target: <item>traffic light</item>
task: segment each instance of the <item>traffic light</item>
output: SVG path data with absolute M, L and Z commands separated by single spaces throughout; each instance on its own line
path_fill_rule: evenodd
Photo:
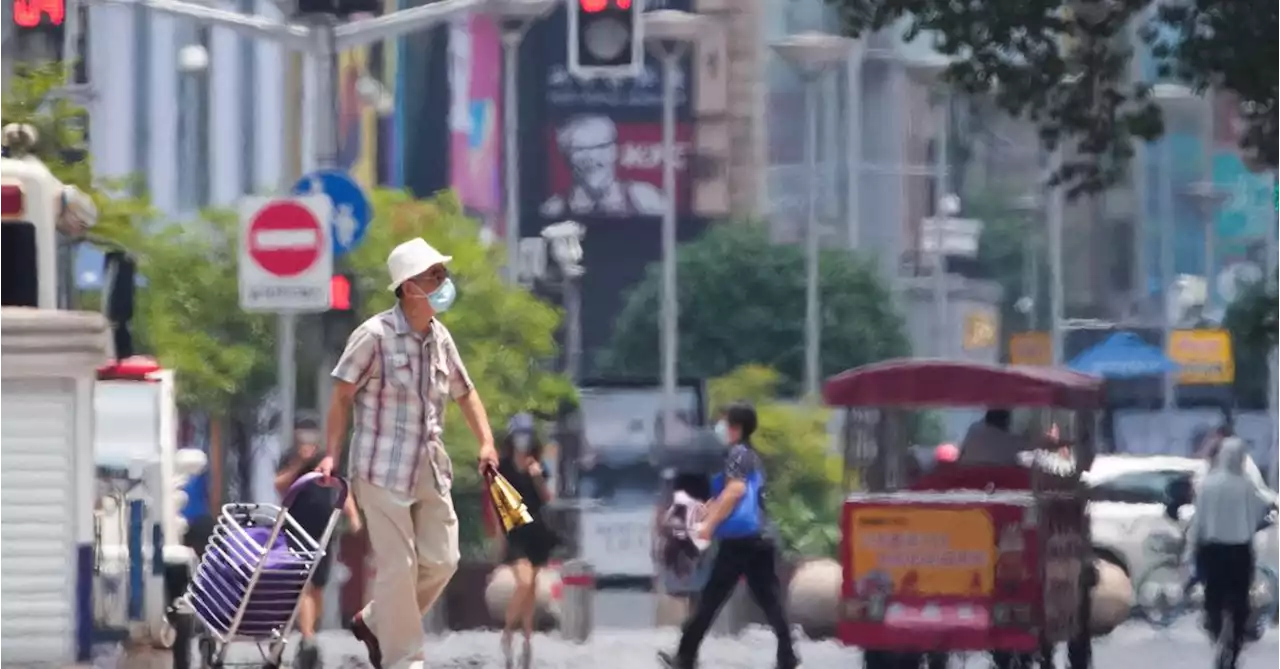
M 642 20 L 642 0 L 570 0 L 571 4 L 568 13 L 568 61 L 570 74 L 579 78 L 608 77 L 628 77 L 640 75 L 644 66 L 644 46 Z
M 340 311 L 349 311 L 351 308 L 351 284 L 350 280 L 347 276 L 340 274 L 332 276 L 330 285 L 331 303 L 330 309 Z

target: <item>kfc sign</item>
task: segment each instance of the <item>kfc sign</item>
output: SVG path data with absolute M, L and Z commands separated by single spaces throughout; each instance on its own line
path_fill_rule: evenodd
M 547 131 L 548 151 L 547 194 L 540 206 L 540 213 L 548 219 L 568 216 L 609 217 L 661 216 L 667 204 L 662 188 L 662 164 L 661 125 L 656 123 L 618 123 L 604 115 L 580 115 L 551 128 Z M 685 212 L 688 208 L 689 181 L 686 158 L 691 150 L 692 128 L 687 124 L 678 124 L 675 153 L 677 212 Z

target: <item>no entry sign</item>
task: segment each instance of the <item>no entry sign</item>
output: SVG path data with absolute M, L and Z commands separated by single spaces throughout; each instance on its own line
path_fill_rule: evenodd
M 323 194 L 290 198 L 251 197 L 243 199 L 240 213 L 239 276 L 241 308 L 252 311 L 304 312 L 328 310 L 329 306 L 329 284 L 332 274 L 332 247 L 329 222 L 332 205 Z

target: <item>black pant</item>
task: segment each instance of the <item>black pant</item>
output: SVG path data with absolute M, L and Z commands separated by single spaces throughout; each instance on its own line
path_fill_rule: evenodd
M 1200 545 L 1196 556 L 1198 573 L 1204 584 L 1204 599 L 1206 628 L 1213 637 L 1217 637 L 1222 628 L 1224 611 L 1233 617 L 1233 649 L 1237 654 L 1243 645 L 1250 611 L 1250 600 L 1249 593 L 1255 566 L 1253 550 L 1250 544 L 1209 544 Z
M 721 540 L 707 583 L 698 598 L 696 609 L 684 625 L 677 655 L 683 665 L 694 666 L 699 647 L 720 609 L 733 593 L 739 581 L 744 577 L 750 593 L 763 612 L 777 639 L 777 662 L 780 667 L 789 668 L 797 664 L 789 626 L 782 606 L 780 585 L 776 571 L 776 551 L 772 542 L 760 537 L 738 539 Z

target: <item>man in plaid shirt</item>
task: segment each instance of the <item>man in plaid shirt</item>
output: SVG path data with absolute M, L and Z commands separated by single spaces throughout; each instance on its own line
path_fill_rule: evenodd
M 445 267 L 451 259 L 418 238 L 396 247 L 387 259 L 392 289 L 398 298 L 397 306 L 367 320 L 354 331 L 332 375 L 336 383 L 327 418 L 327 455 L 316 469 L 328 477 L 341 457 L 349 415 L 353 416 L 350 467 L 354 495 L 365 516 L 375 563 L 374 599 L 351 622 L 352 631 L 366 646 L 374 666 L 420 668 L 425 639 L 420 622 L 455 572 L 459 558 L 457 516 L 450 496 L 454 468 L 441 442 L 446 397 L 453 397 L 478 441 L 481 473 L 498 462 L 486 412 L 448 330 L 435 317 L 452 305 L 457 293 Z

